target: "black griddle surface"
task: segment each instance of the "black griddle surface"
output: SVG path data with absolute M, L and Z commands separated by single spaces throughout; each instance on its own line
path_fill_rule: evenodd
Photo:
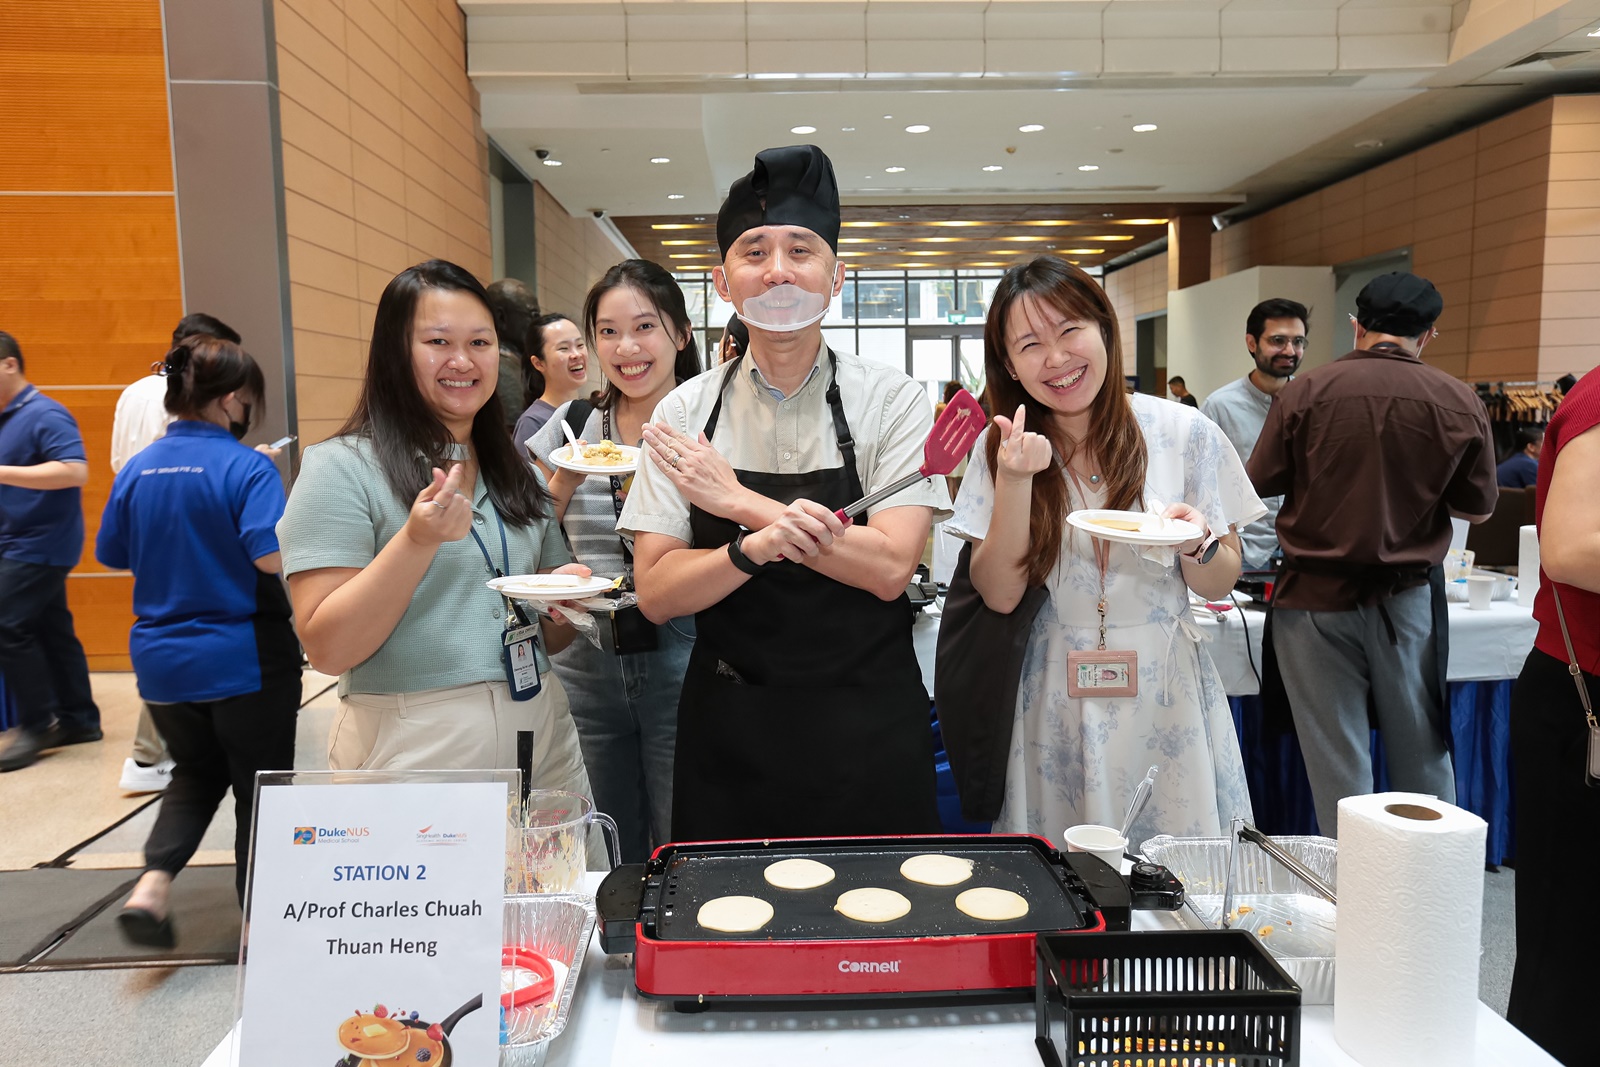
M 1094 922 L 1084 916 L 1089 909 L 1064 882 L 1065 872 L 1047 861 L 1044 850 L 1023 840 L 977 843 L 969 838 L 956 845 L 933 840 L 901 843 L 867 842 L 854 848 L 803 842 L 766 846 L 756 843 L 704 853 L 689 845 L 665 858 L 653 936 L 664 941 L 848 940 L 1019 933 L 1080 930 Z M 759 897 L 774 906 L 774 918 L 757 932 L 735 933 L 710 930 L 695 921 L 699 906 L 712 899 L 732 895 Z M 868 886 L 901 892 L 911 903 L 911 910 L 902 917 L 882 924 L 849 919 L 833 909 L 841 893 Z M 1016 920 L 993 922 L 973 918 L 957 910 L 954 899 L 965 890 L 984 886 L 1014 891 L 1030 903 L 1028 914 Z M 908 857 L 930 853 L 951 855 L 974 861 L 973 877 L 950 887 L 931 886 L 911 881 L 898 872 Z M 782 890 L 767 883 L 762 874 L 769 864 L 792 858 L 811 858 L 834 868 L 835 878 L 818 889 Z

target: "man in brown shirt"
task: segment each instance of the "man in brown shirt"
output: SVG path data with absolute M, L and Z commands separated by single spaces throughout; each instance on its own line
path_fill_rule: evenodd
M 1274 593 L 1270 634 L 1310 777 L 1319 824 L 1325 834 L 1335 835 L 1338 800 L 1373 790 L 1368 721 L 1369 700 L 1385 740 L 1389 777 L 1394 789 L 1431 794 L 1453 802 L 1456 793 L 1447 737 L 1444 673 L 1448 654 L 1441 565 L 1449 547 L 1452 513 L 1476 523 L 1489 517 L 1497 497 L 1494 454 L 1485 408 L 1470 387 L 1419 360 L 1444 304 L 1433 284 L 1409 273 L 1391 273 L 1372 280 L 1357 297 L 1356 351 L 1300 376 L 1279 393 L 1246 468 L 1259 495 L 1285 495 L 1276 526 L 1284 560 Z

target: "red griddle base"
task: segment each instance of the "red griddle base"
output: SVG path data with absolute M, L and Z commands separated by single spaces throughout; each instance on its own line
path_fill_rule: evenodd
M 803 839 L 669 844 L 658 849 L 647 864 L 621 867 L 607 877 L 597 897 L 604 948 L 608 953 L 634 952 L 635 984 L 641 996 L 674 1002 L 681 1010 L 794 1003 L 812 1005 L 869 998 L 962 999 L 1027 999 L 1036 982 L 1036 934 L 1127 929 L 1129 891 L 1119 875 L 1092 855 L 1056 852 L 1047 840 L 1030 835 L 939 835 L 922 837 Z M 742 891 L 772 901 L 779 912 L 764 930 L 751 934 L 709 933 L 694 922 L 694 913 L 705 899 Z M 913 899 L 912 915 L 879 928 L 839 917 L 831 908 L 840 892 L 865 884 L 895 889 Z M 955 894 L 974 885 L 995 885 L 1024 893 L 1032 906 L 1024 920 L 995 924 L 960 915 L 952 906 Z M 919 886 L 897 874 L 902 859 L 925 851 L 972 857 L 979 865 L 974 880 L 952 887 Z M 765 886 L 760 874 L 771 861 L 798 857 L 815 858 L 836 868 L 835 882 L 813 890 L 787 891 Z

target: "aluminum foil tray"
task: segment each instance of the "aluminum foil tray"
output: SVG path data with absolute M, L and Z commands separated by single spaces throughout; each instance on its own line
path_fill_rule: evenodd
M 526 947 L 542 954 L 557 965 L 557 994 L 545 1004 L 503 1009 L 500 1065 L 504 1067 L 539 1067 L 543 1062 L 551 1041 L 563 1031 L 568 1019 L 574 994 L 595 924 L 596 914 L 593 898 L 575 893 L 527 895 L 508 895 L 505 899 L 503 934 L 505 945 Z
M 1303 1004 L 1332 1004 L 1334 991 L 1335 907 L 1254 845 L 1241 841 L 1236 846 L 1232 928 L 1255 932 L 1269 952 L 1301 986 Z M 1219 928 L 1227 884 L 1228 838 L 1178 838 L 1162 835 L 1144 842 L 1141 854 L 1171 870 L 1185 885 L 1188 909 L 1175 914 L 1192 928 Z M 1331 886 L 1337 888 L 1337 842 L 1329 838 L 1286 836 L 1273 839 Z

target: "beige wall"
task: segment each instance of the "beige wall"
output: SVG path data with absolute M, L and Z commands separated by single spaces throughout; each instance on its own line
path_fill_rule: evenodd
M 299 429 L 302 447 L 330 436 L 349 413 L 359 389 L 377 298 L 395 273 L 427 258 L 446 257 L 487 281 L 491 266 L 486 177 L 487 141 L 480 125 L 478 96 L 465 75 L 462 14 L 454 0 L 274 0 Z
M 1123 352 L 1124 374 L 1137 373 L 1136 356 L 1136 321 L 1140 316 L 1165 309 L 1167 305 L 1168 279 L 1168 255 L 1164 252 L 1138 262 L 1130 267 L 1110 273 L 1102 280 L 1105 290 L 1117 312 Z M 1152 383 L 1150 388 L 1159 390 L 1164 387 L 1164 375 L 1160 382 Z
M 1556 97 L 1552 121 L 1548 193 L 1545 215 L 1544 265 L 1540 298 L 1541 331 L 1539 336 L 1537 378 L 1550 381 L 1568 372 L 1580 375 L 1600 363 L 1600 301 L 1595 290 L 1600 287 L 1600 175 L 1600 96 Z
M 538 274 L 536 288 L 541 309 L 546 312 L 560 312 L 580 321 L 584 299 L 589 288 L 610 268 L 625 257 L 589 216 L 573 217 L 541 184 L 534 182 L 535 254 Z
M 1428 362 L 1467 380 L 1533 379 L 1540 366 L 1547 225 L 1552 191 L 1552 123 L 1558 107 L 1571 118 L 1594 113 L 1592 98 L 1556 99 L 1535 104 L 1318 191 L 1213 235 L 1212 277 L 1258 265 L 1333 265 L 1410 246 L 1413 272 L 1432 280 L 1446 300 L 1439 335 L 1424 352 Z M 1579 208 L 1579 216 L 1560 216 L 1562 225 L 1583 226 L 1600 210 Z M 1600 252 L 1564 245 L 1554 251 L 1600 260 Z M 1571 163 L 1593 170 L 1595 157 L 1575 151 Z M 1551 306 L 1568 312 L 1584 301 L 1558 297 Z M 1600 206 L 1600 194 L 1569 190 L 1569 195 Z M 1600 246 L 1600 232 L 1591 219 L 1589 241 Z M 1592 270 L 1584 288 L 1595 289 Z M 1578 357 L 1562 352 L 1561 363 Z

